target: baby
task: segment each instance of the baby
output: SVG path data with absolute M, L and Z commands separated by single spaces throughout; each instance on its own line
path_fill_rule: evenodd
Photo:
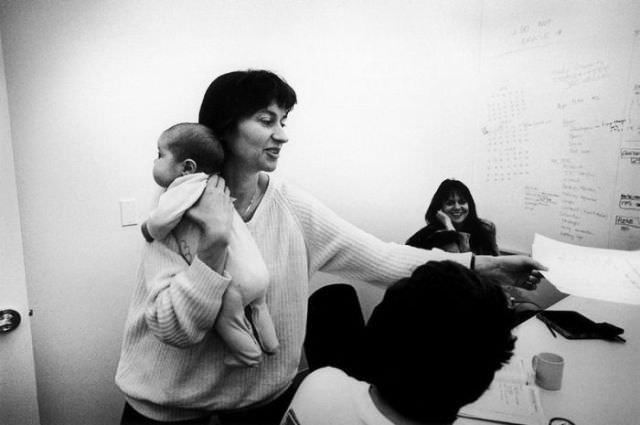
M 154 161 L 153 175 L 155 182 L 166 190 L 159 197 L 157 205 L 141 228 L 146 241 L 161 241 L 168 237 L 175 237 L 178 242 L 180 253 L 189 264 L 193 261 L 200 235 L 200 228 L 183 214 L 198 201 L 211 175 L 220 171 L 224 154 L 221 144 L 209 128 L 200 124 L 182 123 L 173 126 L 163 132 L 158 140 L 158 158 Z M 262 353 L 274 354 L 279 345 L 272 320 L 265 301 L 269 277 L 268 271 L 256 244 L 239 214 L 234 211 L 225 270 L 233 279 L 225 292 L 215 324 L 216 330 L 229 349 L 224 362 L 231 365 L 256 366 L 262 359 Z

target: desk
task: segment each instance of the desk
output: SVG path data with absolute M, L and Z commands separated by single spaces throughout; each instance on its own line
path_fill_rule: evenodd
M 640 306 L 620 304 L 570 296 L 549 307 L 549 310 L 576 310 L 596 322 L 608 322 L 626 329 L 622 336 L 628 341 L 624 344 L 598 340 L 569 340 L 559 335 L 555 339 L 548 328 L 538 319 L 534 317 L 526 321 L 513 330 L 518 337 L 516 344 L 515 355 L 530 359 L 534 354 L 544 351 L 554 352 L 564 357 L 565 364 L 562 388 L 558 391 L 539 390 L 542 406 L 547 419 L 558 416 L 570 419 L 577 425 L 640 425 Z M 485 422 L 459 419 L 455 424 L 488 424 Z

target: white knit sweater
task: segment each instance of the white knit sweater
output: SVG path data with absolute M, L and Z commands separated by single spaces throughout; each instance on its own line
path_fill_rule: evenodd
M 220 410 L 234 409 L 271 401 L 285 390 L 296 373 L 300 360 L 305 328 L 309 279 L 317 270 L 386 286 L 409 274 L 418 266 L 428 261 L 450 259 L 469 266 L 470 254 L 452 254 L 437 250 L 428 251 L 393 243 L 386 243 L 346 222 L 318 201 L 300 189 L 271 177 L 267 190 L 253 217 L 247 224 L 269 269 L 270 279 L 267 300 L 281 345 L 277 354 L 268 357 L 256 368 L 230 367 L 223 364 L 225 346 L 212 328 L 225 290 L 231 278 L 215 273 L 197 258 L 189 265 L 180 256 L 175 242 L 170 235 L 165 241 L 145 244 L 136 287 L 125 326 L 124 341 L 115 381 L 131 405 L 143 414 L 157 420 L 185 420 Z

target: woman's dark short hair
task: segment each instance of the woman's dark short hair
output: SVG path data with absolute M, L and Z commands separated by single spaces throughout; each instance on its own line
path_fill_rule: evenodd
M 216 78 L 209 86 L 204 96 L 199 113 L 199 122 L 211 128 L 218 137 L 224 142 L 224 138 L 229 131 L 233 129 L 241 119 L 246 118 L 258 111 L 268 106 L 273 102 L 286 111 L 290 111 L 297 102 L 297 96 L 292 87 L 282 78 L 270 71 L 264 70 L 247 70 L 227 73 Z
M 472 222 L 476 222 L 478 219 L 475 202 L 468 187 L 465 184 L 458 180 L 452 179 L 445 179 L 439 186 L 435 193 L 427 210 L 425 216 L 426 223 L 432 223 L 437 222 L 436 214 L 442 207 L 444 203 L 453 193 L 457 193 L 459 196 L 467 201 L 469 206 L 469 215 L 467 220 L 471 219 Z
M 509 307 L 505 294 L 499 286 L 482 278 L 474 272 L 456 263 L 449 261 L 437 262 L 431 261 L 415 270 L 412 276 L 398 281 L 386 291 L 382 301 L 374 310 L 367 325 L 365 334 L 366 364 L 365 379 L 375 386 L 381 395 L 394 409 L 408 417 L 426 423 L 453 423 L 460 407 L 476 400 L 488 387 L 496 371 L 512 357 L 515 339 L 511 332 L 514 322 L 514 313 Z

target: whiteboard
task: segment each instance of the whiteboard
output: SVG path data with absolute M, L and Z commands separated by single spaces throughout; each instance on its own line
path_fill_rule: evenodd
M 483 12 L 479 110 L 479 137 L 476 143 L 472 190 L 480 215 L 497 223 L 499 248 L 529 253 L 534 233 L 583 246 L 625 249 L 640 249 L 640 2 L 530 1 L 492 1 L 485 1 Z

